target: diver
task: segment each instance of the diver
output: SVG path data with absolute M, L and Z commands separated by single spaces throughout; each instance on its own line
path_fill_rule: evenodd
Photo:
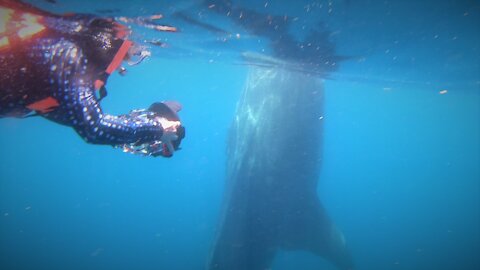
M 125 59 L 132 65 L 137 64 L 150 55 L 148 51 L 128 40 L 129 28 L 112 19 L 86 14 L 58 15 L 45 11 L 23 2 L 12 0 L 0 0 L 0 117 L 24 117 L 38 115 L 47 119 L 73 128 L 87 143 L 110 145 L 123 148 L 128 152 L 140 153 L 145 155 L 171 157 L 186 134 L 177 113 L 182 107 L 176 102 L 155 103 L 148 110 L 137 110 L 125 115 L 117 116 L 104 113 L 100 105 L 101 99 L 106 96 L 105 84 L 110 74 L 117 70 L 122 74 L 126 70 L 120 66 Z

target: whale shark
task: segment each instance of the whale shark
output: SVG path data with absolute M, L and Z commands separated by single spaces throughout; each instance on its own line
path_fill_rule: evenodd
M 317 195 L 317 188 L 322 157 L 321 151 L 322 143 L 324 91 L 322 80 L 315 76 L 292 69 L 288 63 L 272 57 L 245 54 L 246 61 L 250 63 L 247 77 L 245 85 L 236 109 L 227 144 L 227 155 L 226 178 L 223 206 L 216 237 L 208 264 L 208 270 L 259 270 L 270 269 L 276 254 L 279 250 L 306 250 L 327 260 L 342 270 L 353 269 L 353 261 L 343 235 L 330 218 Z

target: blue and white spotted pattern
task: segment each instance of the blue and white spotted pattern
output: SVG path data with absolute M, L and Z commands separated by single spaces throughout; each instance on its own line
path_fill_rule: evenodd
M 95 60 L 87 59 L 81 48 L 74 43 L 63 38 L 44 38 L 33 41 L 28 44 L 0 51 L 0 117 L 15 116 L 20 117 L 30 112 L 25 106 L 48 97 L 53 97 L 58 101 L 59 107 L 42 116 L 50 120 L 73 127 L 84 140 L 90 143 L 115 145 L 150 142 L 161 138 L 163 130 L 158 123 L 148 119 L 128 115 L 120 117 L 104 114 L 96 97 L 94 87 L 94 82 L 101 72 L 94 64 Z

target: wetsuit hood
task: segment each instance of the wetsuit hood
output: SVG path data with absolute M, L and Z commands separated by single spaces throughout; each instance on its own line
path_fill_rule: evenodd
M 84 53 L 90 61 L 93 61 L 96 67 L 103 71 L 107 69 L 114 60 L 117 59 L 115 68 L 110 68 L 108 75 L 112 72 L 126 56 L 129 48 L 133 43 L 127 40 L 129 30 L 127 27 L 118 23 L 112 19 L 108 18 L 102 18 L 87 14 L 76 14 L 69 16 L 63 16 L 59 22 L 58 18 L 54 18 L 55 22 L 48 26 L 62 33 L 62 35 L 71 37 L 77 45 L 81 47 Z M 122 55 L 117 56 L 118 52 Z
M 53 38 L 64 38 L 73 42 L 82 49 L 88 60 L 93 62 L 94 66 L 105 72 L 115 58 L 123 60 L 128 52 L 128 47 L 132 46 L 132 42 L 125 43 L 130 32 L 127 27 L 117 22 L 112 18 L 104 18 L 89 14 L 69 14 L 61 15 L 49 12 L 38 8 L 30 4 L 15 0 L 0 0 L 0 6 L 10 9 L 21 14 L 26 13 L 38 16 L 40 18 L 42 26 L 46 28 L 48 32 L 48 37 Z M 121 56 L 116 56 L 122 48 Z M 116 61 L 117 66 L 122 61 Z

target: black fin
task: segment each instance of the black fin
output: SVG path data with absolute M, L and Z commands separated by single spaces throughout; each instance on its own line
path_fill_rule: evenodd
M 148 110 L 153 112 L 164 118 L 168 119 L 170 121 L 180 121 L 180 119 L 178 116 L 177 112 L 181 110 L 182 107 L 180 103 L 173 101 L 166 101 L 164 102 L 158 102 L 154 103 L 150 106 Z

